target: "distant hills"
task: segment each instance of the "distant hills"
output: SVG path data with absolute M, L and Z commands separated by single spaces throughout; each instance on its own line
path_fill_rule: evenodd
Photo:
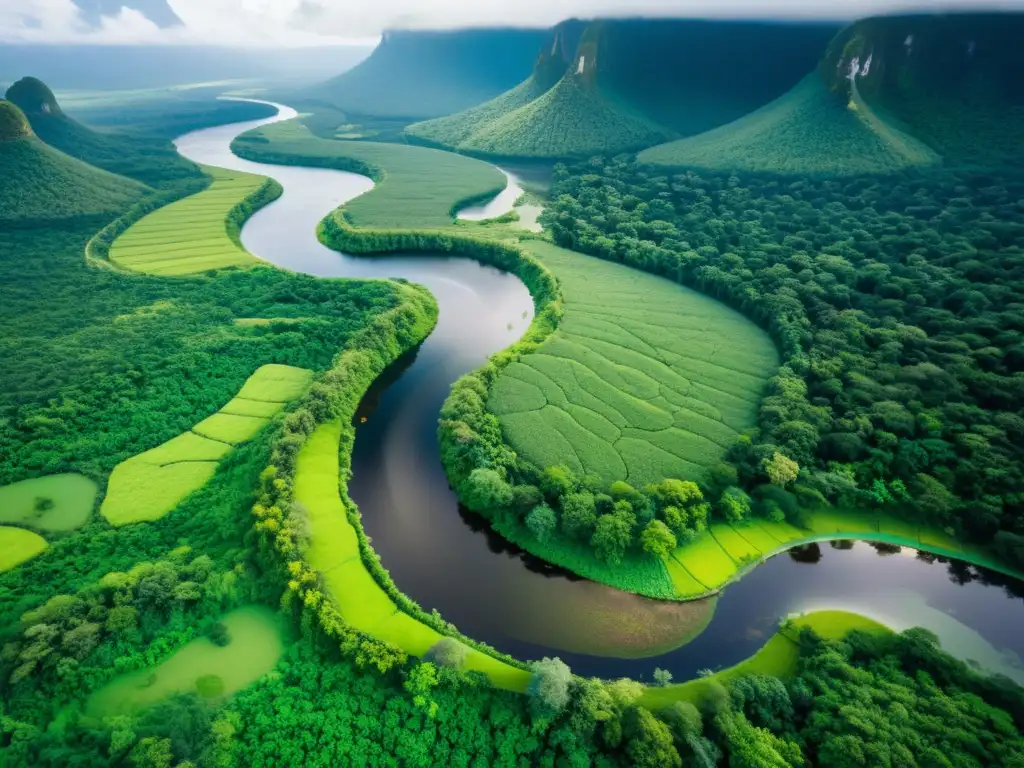
M 0 100 L 0 177 L 5 181 L 0 186 L 0 226 L 11 227 L 35 226 L 44 221 L 50 223 L 66 219 L 96 218 L 104 220 L 121 211 L 126 204 L 140 197 L 145 189 L 142 185 L 91 166 L 48 146 L 34 134 L 25 115 L 17 105 L 7 100 Z
M 148 185 L 160 185 L 202 175 L 197 166 L 181 157 L 169 141 L 96 131 L 78 122 L 63 112 L 49 87 L 36 77 L 25 77 L 11 85 L 6 94 L 7 99 L 18 106 L 27 118 L 35 134 L 48 145 L 98 168 L 135 179 Z
M 585 23 L 573 20 L 554 27 L 540 51 L 533 73 L 513 89 L 492 100 L 459 113 L 410 126 L 407 131 L 412 139 L 461 151 L 499 157 L 563 158 L 641 149 L 669 139 L 704 131 L 752 111 L 785 91 L 816 64 L 828 41 L 835 35 L 836 26 L 657 20 L 607 20 Z
M 814 72 L 781 97 L 757 111 L 707 133 L 648 149 L 638 155 L 641 162 L 668 166 L 836 175 L 889 172 L 941 163 L 959 166 L 990 167 L 1009 164 L 1024 165 L 1024 51 L 1018 41 L 1024 38 L 1024 15 L 1016 14 L 879 17 L 856 22 L 833 37 Z
M 446 32 L 424 31 L 392 31 L 385 33 L 379 45 L 367 59 L 349 71 L 300 93 L 302 98 L 322 103 L 351 114 L 390 118 L 424 119 L 454 113 L 494 97 L 514 86 L 529 75 L 541 46 L 549 34 L 542 30 L 500 29 L 473 29 Z

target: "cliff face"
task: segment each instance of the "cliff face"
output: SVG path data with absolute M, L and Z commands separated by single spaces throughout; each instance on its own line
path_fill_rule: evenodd
M 857 22 L 844 29 L 830 44 L 820 66 L 820 74 L 831 90 L 849 92 L 851 77 L 856 76 L 857 88 L 863 96 L 887 101 L 906 96 L 952 99 L 961 96 L 1018 105 L 1024 104 L 1024 14 L 956 14 L 952 15 L 873 18 Z

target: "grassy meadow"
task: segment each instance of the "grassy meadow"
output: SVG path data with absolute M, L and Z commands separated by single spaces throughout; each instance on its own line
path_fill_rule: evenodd
M 14 523 L 53 533 L 78 529 L 87 522 L 93 510 L 98 492 L 98 485 L 88 477 L 72 473 L 66 473 L 20 481 L 0 488 L 0 523 Z
M 577 475 L 593 474 L 605 485 L 622 480 L 639 488 L 667 477 L 699 480 L 720 459 L 739 433 L 755 425 L 759 398 L 778 365 L 778 355 L 770 338 L 749 320 L 717 301 L 669 281 L 618 264 L 580 255 L 537 240 L 526 245 L 556 276 L 563 292 L 565 312 L 557 331 L 535 351 L 504 368 L 489 394 L 488 408 L 499 417 L 506 438 L 514 449 L 541 468 L 566 463 Z
M 445 228 L 452 223 L 454 211 L 468 203 L 488 198 L 502 190 L 506 184 L 505 176 L 490 164 L 444 151 L 401 144 L 389 144 L 361 141 L 339 141 L 318 138 L 299 122 L 294 120 L 261 127 L 236 139 L 232 147 L 240 156 L 259 161 L 332 168 L 364 174 L 374 179 L 376 187 L 346 204 L 343 210 L 346 219 L 352 226 L 374 228 Z
M 37 534 L 22 528 L 7 526 L 0 526 L 0 573 L 13 569 L 40 554 L 47 549 L 48 544 L 44 538 Z
M 199 422 L 191 430 L 117 465 L 111 474 L 100 512 L 114 526 L 157 520 L 173 510 L 188 496 L 204 486 L 216 472 L 218 464 L 229 454 L 234 446 L 251 440 L 269 423 L 272 416 L 284 409 L 288 402 L 297 399 L 308 387 L 313 377 L 312 371 L 281 365 L 266 365 L 254 372 L 235 398 L 217 413 Z
M 812 73 L 786 94 L 758 110 L 729 124 L 696 136 L 653 147 L 640 153 L 637 158 L 641 163 L 659 166 L 754 171 L 785 174 L 845 176 L 861 174 L 888 173 L 932 165 L 939 161 L 938 155 L 924 144 L 903 131 L 901 127 L 872 109 L 856 95 L 848 103 L 828 90 L 817 73 Z
M 158 209 L 139 220 L 113 242 L 109 254 L 110 261 L 123 269 L 161 276 L 187 275 L 217 269 L 254 266 L 259 261 L 244 250 L 228 228 L 228 217 L 235 208 L 260 191 L 266 182 L 263 177 L 215 168 L 206 168 L 213 181 L 206 190 Z

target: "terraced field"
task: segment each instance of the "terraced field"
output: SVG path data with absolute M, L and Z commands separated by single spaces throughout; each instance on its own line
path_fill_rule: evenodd
M 454 211 L 467 202 L 491 197 L 506 186 L 506 178 L 497 168 L 481 161 L 444 151 L 400 144 L 319 139 L 296 119 L 264 126 L 246 133 L 233 142 L 232 149 L 241 156 L 257 161 L 331 168 L 368 175 L 377 183 L 373 190 L 347 203 L 344 208 L 345 217 L 352 226 L 382 228 L 430 228 L 445 227 L 452 224 Z
M 320 425 L 305 443 L 297 458 L 294 492 L 295 501 L 307 509 L 309 531 L 308 548 L 304 559 L 321 574 L 324 589 L 335 602 L 346 622 L 369 635 L 392 644 L 412 655 L 423 656 L 442 636 L 439 632 L 402 612 L 364 566 L 360 553 L 357 535 L 340 495 L 340 464 L 339 455 L 342 424 L 337 421 Z M 529 673 L 506 664 L 475 649 L 469 649 L 464 665 L 464 670 L 484 672 L 497 687 L 521 692 L 526 689 Z
M 250 440 L 289 402 L 298 398 L 310 384 L 313 374 L 309 370 L 281 365 L 264 365 L 247 380 L 237 395 L 217 413 L 197 424 L 192 430 L 117 465 L 110 476 L 106 496 L 101 507 L 101 514 L 114 526 L 159 519 L 170 512 L 189 495 L 204 486 L 213 476 L 219 463 L 236 445 Z
M 227 221 L 232 210 L 262 189 L 267 180 L 260 176 L 206 166 L 205 171 L 213 177 L 213 183 L 205 190 L 154 211 L 135 223 L 111 244 L 109 259 L 123 269 L 163 276 L 185 275 L 216 269 L 252 266 L 260 262 L 242 248 L 237 239 L 230 234 Z
M 598 475 L 606 484 L 622 479 L 638 487 L 669 477 L 699 480 L 710 466 L 719 461 L 739 432 L 754 425 L 761 392 L 778 365 L 778 354 L 769 337 L 749 320 L 717 301 L 668 281 L 621 265 L 578 254 L 541 242 L 530 242 L 525 245 L 552 270 L 560 282 L 566 309 L 559 328 L 538 350 L 505 368 L 492 389 L 487 407 L 498 416 L 508 441 L 518 452 L 541 468 L 565 463 L 576 472 Z

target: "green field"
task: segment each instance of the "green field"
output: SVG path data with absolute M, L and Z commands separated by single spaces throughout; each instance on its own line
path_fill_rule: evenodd
M 451 225 L 454 211 L 468 202 L 491 197 L 505 187 L 505 176 L 490 164 L 444 151 L 400 144 L 330 140 L 317 138 L 302 124 L 294 120 L 265 126 L 245 134 L 234 142 L 232 147 L 240 156 L 259 161 L 334 168 L 371 176 L 378 183 L 373 190 L 344 205 L 345 218 L 354 226 L 374 228 L 435 228 Z
M 25 529 L 7 526 L 0 526 L 0 572 L 11 570 L 22 563 L 35 557 L 47 548 L 47 542 L 41 536 Z
M 566 464 L 577 473 L 594 473 L 606 484 L 623 479 L 638 487 L 667 478 L 698 479 L 721 458 L 738 433 L 756 424 L 757 407 L 766 383 L 778 365 L 778 355 L 769 337 L 749 320 L 715 300 L 667 280 L 611 262 L 584 256 L 536 240 L 525 244 L 559 279 L 566 311 L 557 331 L 535 352 L 506 367 L 492 388 L 487 407 L 499 417 L 508 442 L 524 457 L 541 467 Z
M 785 679 L 796 675 L 799 656 L 799 647 L 796 641 L 797 631 L 808 626 L 824 639 L 840 639 L 853 630 L 889 632 L 886 627 L 868 618 L 856 614 L 840 611 L 818 611 L 794 619 L 789 626 L 781 629 L 754 655 L 738 664 L 707 677 L 698 678 L 674 685 L 647 688 L 641 700 L 644 705 L 654 710 L 664 709 L 676 701 L 687 701 L 699 705 L 713 683 L 723 683 L 733 678 L 754 674 L 769 675 Z
M 261 605 L 235 609 L 219 620 L 226 627 L 230 640 L 227 645 L 219 646 L 206 637 L 196 638 L 154 667 L 138 670 L 119 676 L 89 697 L 85 709 L 88 715 L 98 718 L 130 714 L 177 693 L 197 693 L 204 699 L 217 701 L 225 699 L 273 670 L 284 651 L 284 640 L 277 615 Z
M 926 166 L 938 163 L 938 156 L 924 144 L 906 133 L 896 124 L 870 108 L 857 95 L 848 103 L 829 91 L 816 73 L 812 73 L 786 94 L 758 110 L 732 123 L 696 136 L 679 140 L 643 151 L 638 156 L 640 163 L 673 167 L 694 167 L 725 171 L 739 170 L 793 174 L 847 175 L 896 172 L 911 167 Z
M 311 567 L 320 572 L 324 589 L 337 606 L 346 622 L 369 635 L 390 643 L 415 656 L 422 656 L 442 637 L 440 633 L 401 611 L 363 565 L 356 534 L 339 493 L 339 445 L 342 426 L 340 422 L 321 424 L 309 438 L 298 455 L 294 486 L 294 500 L 306 508 L 309 528 L 308 548 L 304 557 Z M 465 670 L 485 672 L 495 686 L 511 690 L 524 691 L 530 674 L 510 666 L 475 649 L 470 649 L 464 665 Z
M 237 395 L 219 412 L 197 424 L 192 431 L 183 433 L 157 447 L 135 456 L 117 465 L 111 474 L 100 513 L 114 526 L 159 519 L 170 512 L 189 495 L 209 482 L 221 461 L 235 445 L 251 439 L 290 401 L 300 396 L 312 380 L 313 374 L 309 370 L 279 365 L 265 365 L 254 372 Z
M 96 483 L 83 475 L 66 473 L 21 481 L 0 488 L 0 523 L 13 523 L 26 525 L 47 532 L 63 532 L 80 528 L 87 521 L 93 510 L 98 490 Z
M 260 263 L 229 234 L 227 219 L 233 209 L 260 191 L 266 180 L 259 176 L 209 167 L 205 169 L 213 178 L 213 183 L 206 190 L 158 209 L 138 221 L 113 242 L 109 255 L 110 260 L 124 269 L 162 276 L 186 275 L 216 269 L 251 266 Z

